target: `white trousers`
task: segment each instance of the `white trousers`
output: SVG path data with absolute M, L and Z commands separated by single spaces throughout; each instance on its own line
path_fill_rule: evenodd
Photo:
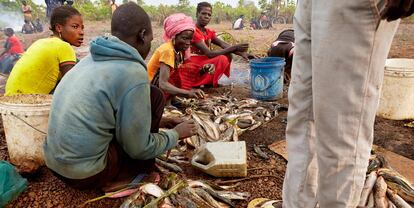
M 294 18 L 295 40 L 295 52 L 293 60 L 292 77 L 288 95 L 289 101 L 288 121 L 286 133 L 289 160 L 285 177 L 283 191 L 283 203 L 285 208 L 314 208 L 318 202 L 321 208 L 353 208 L 357 206 L 363 185 L 370 152 L 373 140 L 373 128 L 376 110 L 378 106 L 385 62 L 399 21 L 389 22 L 380 20 L 379 7 L 383 6 L 384 0 L 299 0 Z

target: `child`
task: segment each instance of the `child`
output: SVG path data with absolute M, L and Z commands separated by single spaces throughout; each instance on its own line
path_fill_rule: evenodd
M 5 46 L 5 50 L 0 56 L 0 72 L 5 74 L 9 74 L 16 60 L 17 61 L 20 57 L 20 56 L 24 51 L 21 43 L 18 38 L 14 35 L 14 30 L 11 28 L 7 28 L 4 30 L 4 34 L 8 37 L 5 43 L 4 48 Z
M 53 34 L 50 38 L 48 38 L 38 40 L 31 45 L 14 67 L 7 82 L 5 95 L 24 94 L 50 94 L 56 86 L 58 82 L 76 63 L 76 55 L 71 45 L 78 47 L 83 43 L 83 21 L 80 13 L 75 8 L 68 6 L 61 6 L 53 10 L 51 17 L 50 23 Z

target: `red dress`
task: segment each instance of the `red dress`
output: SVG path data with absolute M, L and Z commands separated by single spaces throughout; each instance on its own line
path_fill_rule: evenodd
M 22 45 L 19 40 L 16 36 L 12 36 L 8 38 L 7 41 L 10 46 L 10 50 L 8 52 L 11 54 L 22 54 L 24 51 Z
M 203 33 L 197 26 L 192 40 L 191 57 L 183 62 L 184 63 L 179 66 L 177 72 L 170 75 L 170 82 L 179 87 L 183 89 L 190 89 L 197 86 L 204 85 L 212 85 L 217 88 L 218 81 L 224 73 L 228 78 L 230 75 L 230 69 L 231 59 L 227 56 L 223 55 L 217 56 L 213 58 L 209 58 L 203 54 L 203 53 L 193 45 L 203 40 L 210 49 L 212 39 L 216 38 L 216 31 L 206 28 L 206 33 Z M 214 74 L 210 74 L 206 73 L 200 76 L 200 69 L 206 64 L 214 64 L 215 68 Z

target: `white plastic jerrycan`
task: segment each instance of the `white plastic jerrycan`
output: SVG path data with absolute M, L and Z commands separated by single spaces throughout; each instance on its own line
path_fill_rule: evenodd
M 245 141 L 238 141 L 236 142 L 210 142 L 205 144 L 194 154 L 192 159 L 191 164 L 197 168 L 211 175 L 218 177 L 247 177 L 247 165 L 246 146 Z

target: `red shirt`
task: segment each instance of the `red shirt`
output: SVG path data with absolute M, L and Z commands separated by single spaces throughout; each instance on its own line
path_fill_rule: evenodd
M 12 36 L 7 39 L 8 44 L 7 42 L 7 44 L 11 46 L 8 48 L 10 48 L 8 52 L 12 54 L 21 54 L 25 51 L 24 50 L 21 43 L 17 37 L 16 36 Z
M 205 33 L 201 31 L 197 26 L 196 28 L 191 42 L 192 44 L 191 49 L 191 53 L 193 54 L 204 55 L 195 45 L 194 47 L 194 43 L 197 43 L 201 41 L 204 41 L 208 48 L 210 48 L 212 39 L 216 38 L 216 33 L 215 31 L 211 29 L 205 28 Z

